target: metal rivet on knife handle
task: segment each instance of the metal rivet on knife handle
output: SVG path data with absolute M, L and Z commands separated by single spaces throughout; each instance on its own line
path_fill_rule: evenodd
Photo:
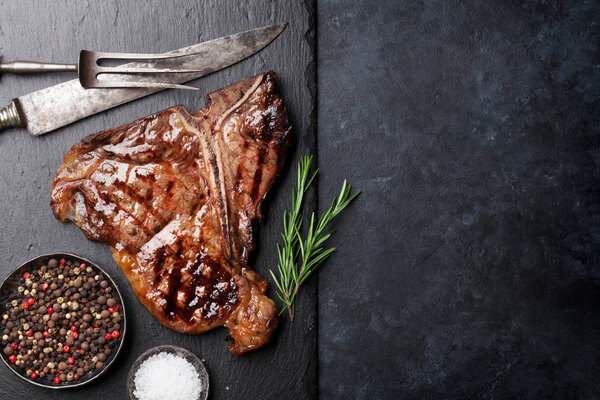
M 11 100 L 11 102 L 5 107 L 0 109 L 0 130 L 12 127 L 19 127 L 25 125 L 18 111 L 15 100 Z

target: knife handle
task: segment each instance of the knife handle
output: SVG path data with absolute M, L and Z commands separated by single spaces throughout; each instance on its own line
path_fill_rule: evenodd
M 21 116 L 18 110 L 17 105 L 14 99 L 5 107 L 0 109 L 0 130 L 6 129 L 12 127 L 20 127 L 25 125 L 24 120 Z
M 6 72 L 16 74 L 21 74 L 45 72 L 77 72 L 77 64 L 44 63 L 27 61 L 15 60 L 17 61 L 8 62 L 4 63 L 0 62 L 0 72 Z

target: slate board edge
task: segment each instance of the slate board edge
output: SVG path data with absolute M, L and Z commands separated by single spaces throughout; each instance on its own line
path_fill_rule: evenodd
M 311 58 L 305 70 L 306 83 L 309 91 L 312 105 L 309 120 L 309 130 L 312 141 L 306 144 L 314 158 L 313 165 L 318 168 L 318 117 L 317 113 L 318 107 L 317 64 L 317 0 L 304 0 L 304 5 L 308 12 L 309 28 L 305 34 L 305 39 L 309 46 L 311 54 Z M 310 340 L 312 346 L 315 350 L 308 366 L 307 373 L 307 393 L 311 398 L 318 398 L 318 389 L 319 385 L 318 378 L 318 302 L 318 279 L 313 276 L 312 283 L 315 294 L 315 299 L 311 312 L 314 317 Z M 318 204 L 318 176 L 313 184 L 312 196 L 310 198 L 311 208 L 319 213 Z

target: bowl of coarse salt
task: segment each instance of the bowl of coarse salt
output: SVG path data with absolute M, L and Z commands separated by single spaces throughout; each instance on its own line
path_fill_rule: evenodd
M 207 372 L 201 360 L 193 353 L 183 348 L 169 345 L 161 345 L 148 350 L 138 357 L 131 367 L 128 377 L 128 392 L 131 400 L 206 400 L 209 392 L 209 381 Z

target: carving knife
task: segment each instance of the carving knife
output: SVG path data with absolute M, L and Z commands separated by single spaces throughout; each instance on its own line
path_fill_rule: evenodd
M 86 117 L 162 90 L 157 88 L 97 89 L 84 89 L 77 78 L 66 82 L 12 99 L 8 106 L 0 109 L 0 130 L 12 127 L 26 127 L 31 135 L 38 136 L 52 131 Z M 224 37 L 182 48 L 165 54 L 184 54 L 199 53 L 192 57 L 187 57 L 177 67 L 195 70 L 199 72 L 177 74 L 170 77 L 169 81 L 173 83 L 183 83 L 206 75 L 236 63 L 254 54 L 266 46 L 284 30 L 288 23 L 280 23 Z M 126 66 L 148 66 L 148 63 L 128 63 Z

